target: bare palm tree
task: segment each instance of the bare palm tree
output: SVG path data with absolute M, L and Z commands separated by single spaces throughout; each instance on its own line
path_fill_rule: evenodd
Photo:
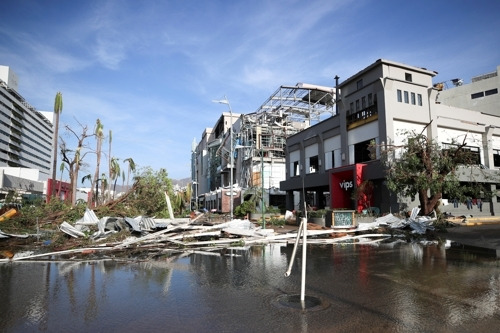
M 62 182 L 63 172 L 65 168 L 65 163 L 63 162 L 62 161 L 59 169 L 60 171 L 60 172 L 59 190 L 58 191 L 60 197 Z
M 103 131 L 103 126 L 99 118 L 98 120 L 97 118 L 95 127 L 94 134 L 96 137 L 96 169 L 94 175 L 94 177 L 91 188 L 92 192 L 94 188 L 99 177 L 99 172 L 101 156 L 101 151 L 103 136 L 104 138 Z M 88 203 L 89 207 L 91 206 L 91 202 Z M 97 201 L 97 197 L 96 195 L 96 199 Z
M 131 172 L 135 172 L 136 166 L 134 161 L 132 158 L 128 158 L 123 161 L 128 163 L 127 181 L 127 192 L 129 188 L 129 180 L 130 174 Z
M 111 160 L 111 168 L 110 179 L 113 180 L 114 180 L 113 195 L 113 200 L 115 196 L 116 187 L 116 183 L 120 175 L 120 167 L 118 161 L 120 160 L 117 158 L 113 157 Z
M 63 108 L 63 104 L 62 93 L 58 92 L 55 97 L 54 108 L 55 119 L 54 123 L 55 129 L 54 127 L 53 147 L 54 155 L 53 153 L 52 176 L 52 180 L 51 197 L 55 197 L 55 186 L 57 162 L 58 144 L 59 117 L 60 113 L 61 113 Z
M 109 145 L 108 152 L 108 173 L 110 178 L 113 178 L 111 177 L 112 171 L 112 154 L 111 150 L 112 144 L 112 132 L 113 131 L 109 130 L 108 145 Z

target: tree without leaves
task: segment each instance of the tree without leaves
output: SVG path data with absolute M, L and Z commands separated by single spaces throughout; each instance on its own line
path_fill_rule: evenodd
M 53 149 L 54 151 L 52 169 L 52 182 L 51 197 L 55 196 L 55 187 L 57 160 L 58 142 L 59 120 L 59 116 L 63 108 L 63 104 L 62 93 L 58 92 L 55 97 L 54 108 L 55 119 L 54 124 L 54 130 Z
M 63 173 L 65 166 L 64 162 L 61 162 L 59 170 L 60 170 L 60 177 L 59 188 L 58 192 L 60 196 L 62 183 Z
M 97 118 L 96 123 L 94 130 L 94 134 L 96 137 L 96 167 L 93 180 L 92 179 L 91 189 L 91 193 L 93 194 L 93 190 L 96 185 L 97 180 L 98 181 L 101 156 L 103 133 L 103 126 L 99 118 L 98 120 Z M 92 207 L 92 199 L 90 199 L 88 203 L 88 207 Z M 97 195 L 95 198 L 97 205 Z M 94 198 L 94 196 L 95 195 L 91 195 L 91 198 Z
M 136 168 L 136 166 L 134 160 L 132 158 L 128 158 L 124 160 L 124 164 L 126 162 L 128 163 L 127 180 L 127 191 L 129 187 L 129 180 L 130 174 L 131 172 L 135 172 Z
M 437 207 L 445 192 L 451 198 L 462 198 L 475 188 L 479 193 L 479 186 L 461 186 L 458 175 L 458 168 L 463 165 L 468 166 L 474 165 L 475 158 L 468 149 L 463 149 L 466 145 L 465 137 L 461 144 L 454 140 L 448 149 L 443 149 L 435 142 L 422 133 L 418 134 L 413 131 L 404 132 L 407 138 L 405 143 L 400 146 L 389 145 L 382 148 L 382 161 L 387 169 L 387 186 L 390 190 L 407 197 L 414 198 L 417 194 L 420 204 L 420 215 L 428 215 Z M 403 151 L 398 158 L 394 158 L 395 151 Z
M 78 135 L 73 129 L 66 125 L 65 127 L 67 131 L 74 135 L 77 140 L 77 147 L 74 151 L 67 148 L 65 142 L 61 139 L 62 143 L 60 147 L 60 150 L 62 157 L 63 162 L 66 163 L 69 174 L 71 187 L 72 191 L 71 196 L 71 202 L 73 206 L 76 204 L 76 197 L 78 174 L 83 162 L 82 162 L 87 153 L 82 151 L 84 147 L 85 141 L 88 137 L 93 136 L 87 134 L 88 128 L 80 124 L 82 128 L 82 134 Z
M 110 166 L 111 166 L 110 171 L 110 179 L 114 181 L 113 190 L 113 199 L 115 198 L 116 184 L 118 179 L 120 175 L 120 167 L 118 162 L 119 160 L 120 159 L 114 157 L 111 159 Z
M 113 131 L 109 130 L 108 143 L 108 172 L 109 178 L 113 179 L 112 174 L 112 150 L 111 152 L 112 144 L 112 132 Z

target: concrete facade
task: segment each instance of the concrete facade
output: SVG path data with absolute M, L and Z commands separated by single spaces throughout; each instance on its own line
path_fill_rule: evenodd
M 449 84 L 445 82 L 434 85 L 439 91 L 437 98 L 437 102 L 447 105 L 453 106 L 466 109 L 473 110 L 492 115 L 500 116 L 500 96 L 499 92 L 500 86 L 500 66 L 497 66 L 496 71 L 477 76 L 472 78 L 470 83 L 464 83 L 462 79 L 455 79 Z
M 16 90 L 18 86 L 17 76 L 8 66 L 0 66 L 0 167 L 8 167 L 34 169 L 39 171 L 39 181 L 47 181 L 51 174 L 51 167 L 53 152 L 52 146 L 53 142 L 53 124 L 43 113 L 38 111 L 26 102 L 26 101 Z M 7 189 L 1 191 L 4 197 Z
M 374 185 L 374 194 L 371 204 L 383 212 L 397 212 L 417 206 L 419 201 L 412 198 L 398 198 L 385 187 L 385 171 L 380 161 L 380 151 L 367 149 L 371 141 L 382 147 L 386 144 L 400 144 L 405 138 L 404 132 L 410 130 L 419 133 L 425 129 L 426 135 L 442 145 L 450 144 L 453 140 L 466 141 L 468 148 L 477 153 L 480 159 L 476 178 L 496 189 L 498 169 L 500 165 L 494 156 L 500 149 L 500 117 L 436 102 L 440 90 L 432 85 L 432 80 L 436 72 L 383 59 L 379 60 L 337 85 L 337 114 L 288 138 L 286 148 L 287 177 L 280 185 L 280 189 L 287 192 L 287 209 L 304 209 L 304 204 L 318 208 L 339 208 L 360 209 L 352 198 L 357 186 L 364 180 L 371 180 Z M 491 215 L 500 212 L 496 196 L 489 204 Z M 339 197 L 347 198 L 343 202 Z

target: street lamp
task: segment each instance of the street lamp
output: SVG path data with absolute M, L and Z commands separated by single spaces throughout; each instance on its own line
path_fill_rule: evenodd
M 220 100 L 214 100 L 211 102 L 223 104 L 229 105 L 228 106 L 230 113 L 230 168 L 229 166 L 230 174 L 230 220 L 233 220 L 233 161 L 234 157 L 233 148 L 233 130 L 232 111 L 229 100 L 224 95 L 224 99 Z

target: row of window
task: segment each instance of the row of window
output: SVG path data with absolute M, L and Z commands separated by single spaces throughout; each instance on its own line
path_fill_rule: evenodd
M 370 144 L 372 140 L 368 140 L 355 144 L 354 150 L 355 158 L 355 163 L 360 163 L 372 160 L 373 158 L 372 151 L 370 148 Z M 466 146 L 462 148 L 470 153 L 466 163 L 473 163 L 478 165 L 481 163 L 480 158 L 480 147 Z M 306 173 L 315 173 L 319 172 L 320 162 L 317 155 L 309 157 L 309 170 L 306 170 Z M 493 150 L 493 157 L 494 167 L 500 167 L 500 150 Z M 299 161 L 294 161 L 291 174 L 292 177 L 300 175 L 299 165 Z M 443 143 L 441 147 L 445 150 L 456 148 L 456 144 Z M 324 166 L 327 168 L 333 168 L 335 164 L 335 155 L 333 150 L 331 153 L 331 166 Z
M 354 101 L 350 103 L 350 113 L 358 112 L 370 106 L 373 106 L 377 101 L 377 95 L 375 94 L 370 93 L 366 96 L 361 97 L 361 99 L 357 99 L 354 105 Z
M 31 137 L 26 135 L 21 135 L 18 131 L 13 128 L 10 128 L 11 131 L 22 137 L 22 141 L 20 141 L 16 138 L 11 136 L 10 133 L 0 130 L 0 133 L 23 145 L 23 148 L 28 147 L 38 152 L 42 155 L 47 156 L 50 160 L 51 156 L 51 152 L 50 150 L 52 145 L 46 141 L 44 145 L 43 142 L 38 142 Z M 44 141 L 41 137 L 34 132 L 26 128 L 25 129 L 26 131 L 31 132 L 32 135 L 37 137 Z M 0 120 L 0 125 L 5 128 L 9 128 L 9 125 Z M 28 141 L 34 143 L 35 145 L 28 144 Z M 42 149 L 39 148 L 44 148 Z
M 498 89 L 496 87 L 495 89 L 491 89 L 486 91 L 479 92 L 471 94 L 471 99 L 475 99 L 496 94 L 498 93 Z
M 399 102 L 403 102 L 404 100 L 404 103 L 409 104 L 421 106 L 423 105 L 422 95 L 421 94 L 417 94 L 413 92 L 403 91 L 399 89 L 397 91 L 397 101 Z
M 374 139 L 364 141 L 360 142 L 354 145 L 354 163 L 359 163 L 371 161 L 375 158 L 373 150 L 371 144 Z M 314 173 L 318 173 L 321 165 L 318 155 L 309 157 L 309 161 L 306 161 L 306 166 L 310 169 L 305 171 L 306 174 Z M 330 169 L 335 167 L 335 155 L 336 151 L 334 149 L 333 151 L 326 153 L 325 156 L 325 169 Z M 299 165 L 299 161 L 294 161 L 291 172 L 291 177 L 300 175 Z M 336 158 L 340 158 L 340 153 L 337 149 L 338 157 Z M 327 157 L 326 154 L 330 154 Z
M 25 118 L 24 120 L 31 124 L 34 127 L 42 133 L 47 134 L 47 132 L 50 132 L 50 128 L 49 121 L 42 115 L 35 110 L 29 110 L 33 112 L 26 112 L 20 107 L 16 101 L 11 99 L 11 98 L 1 91 L 0 90 L 0 95 L 4 97 L 7 101 L 11 102 L 15 109 L 19 112 L 26 117 L 29 117 L 29 119 Z M 0 104 L 4 106 L 7 110 L 11 110 L 11 106 L 4 103 L 0 100 Z M 20 117 L 16 112 L 12 112 L 15 117 Z M 4 114 L 10 118 L 5 112 Z

